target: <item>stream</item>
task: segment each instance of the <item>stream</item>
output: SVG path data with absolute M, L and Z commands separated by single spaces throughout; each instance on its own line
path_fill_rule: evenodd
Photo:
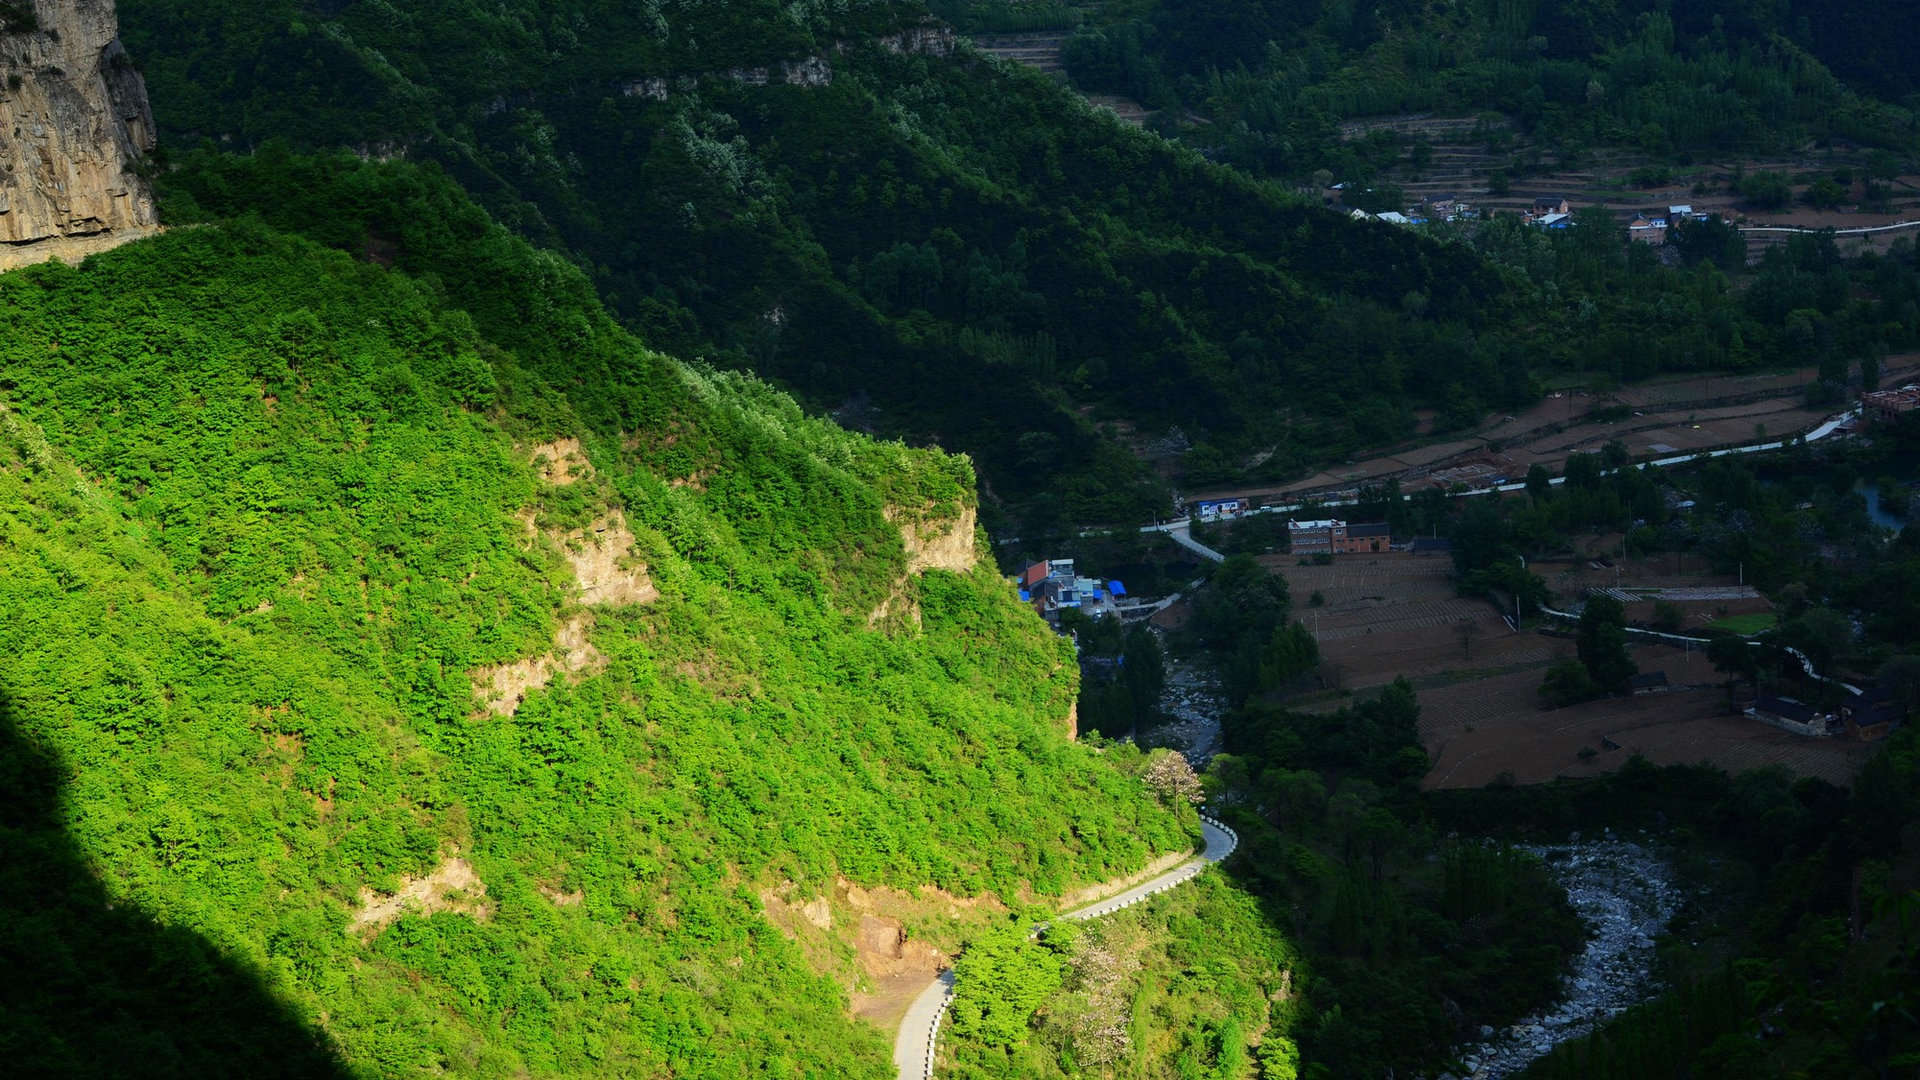
M 1582 1035 L 1629 1007 L 1647 1001 L 1656 991 L 1652 974 L 1655 942 L 1676 910 L 1681 896 L 1666 862 L 1642 845 L 1606 834 L 1583 842 L 1576 832 L 1570 843 L 1522 847 L 1544 860 L 1553 876 L 1567 888 L 1571 904 L 1594 934 L 1566 977 L 1560 1002 L 1505 1029 L 1481 1028 L 1481 1041 L 1461 1047 L 1457 1054 L 1465 1074 L 1443 1074 L 1440 1080 L 1495 1080 L 1516 1075 L 1559 1043 Z
M 1643 845 L 1605 831 L 1585 839 L 1575 832 L 1567 843 L 1521 846 L 1543 860 L 1592 935 L 1565 977 L 1558 1002 L 1503 1029 L 1481 1027 L 1479 1040 L 1456 1049 L 1460 1073 L 1442 1073 L 1436 1080 L 1500 1080 L 1516 1076 L 1559 1043 L 1582 1036 L 1628 1008 L 1650 999 L 1658 992 L 1653 975 L 1656 942 L 1677 910 L 1682 895 L 1665 860 Z M 1219 747 L 1224 692 L 1212 670 L 1167 656 L 1161 710 L 1167 722 L 1151 730 L 1152 742 L 1179 745 L 1195 768 L 1202 769 Z
M 1164 631 L 1153 630 L 1160 641 L 1164 659 L 1165 681 L 1158 706 L 1166 721 L 1142 733 L 1143 741 L 1156 745 L 1170 745 L 1181 751 L 1195 770 L 1203 771 L 1211 757 L 1220 750 L 1221 734 L 1220 716 L 1226 711 L 1225 693 L 1217 676 L 1210 667 L 1177 659 L 1167 650 Z

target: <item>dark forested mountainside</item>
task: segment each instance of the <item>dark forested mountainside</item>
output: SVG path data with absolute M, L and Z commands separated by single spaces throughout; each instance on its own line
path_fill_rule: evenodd
M 413 171 L 368 169 L 326 195 L 310 173 L 303 196 L 328 206 L 363 197 L 408 213 L 403 274 L 252 222 L 185 229 L 69 267 L 52 263 L 0 277 L 0 776 L 0 897 L 8 978 L 0 1043 L 20 1075 L 889 1075 L 884 1036 L 848 1014 L 848 988 L 767 921 L 764 895 L 834 902 L 836 887 L 935 887 L 1037 901 L 1187 847 L 1192 818 L 1162 806 L 1139 778 L 1140 756 L 1070 743 L 1071 654 L 976 557 L 971 470 L 964 460 L 848 434 L 753 380 L 691 368 L 648 351 L 607 317 L 578 271 L 508 235 L 446 185 L 419 191 Z M 956 946 L 945 919 L 910 936 Z
M 703 52 L 620 52 L 575 64 L 560 53 L 629 32 L 621 20 L 586 9 L 551 23 L 479 18 L 441 34 L 446 5 L 384 5 L 377 20 L 358 5 L 336 20 L 303 7 L 232 5 L 193 17 L 168 5 L 129 3 L 126 34 L 148 69 L 163 131 L 181 148 L 201 134 L 248 147 L 271 138 L 436 160 L 514 228 L 574 252 L 618 312 L 658 347 L 760 371 L 855 424 L 971 451 L 996 496 L 1031 514 L 1106 521 L 1153 514 L 1166 498 L 1137 458 L 1101 432 L 1106 423 L 1156 439 L 1175 426 L 1229 467 L 1256 454 L 1277 469 L 1405 432 L 1413 404 L 1438 398 L 1467 369 L 1490 401 L 1519 401 L 1528 393 L 1525 368 L 1474 333 L 1510 304 L 1510 285 L 1470 254 L 1389 230 L 1363 229 L 1091 112 L 1045 79 L 978 61 L 938 30 L 910 22 L 889 34 L 823 18 L 760 44 L 756 70 L 735 71 L 746 45 L 710 61 Z M 668 42 L 712 41 L 737 13 L 727 7 L 675 10 Z M 269 65 L 252 43 L 305 50 Z M 200 78 L 198 71 L 248 70 L 247 78 Z M 1460 357 L 1445 367 L 1415 360 L 1437 352 Z M 521 30 L 546 44 L 514 52 Z M 435 62 L 406 61 L 431 40 Z
M 1436 409 L 1435 430 L 1455 430 L 1536 396 L 1539 374 L 1570 370 L 1628 379 L 1671 370 L 1727 369 L 1806 360 L 1786 317 L 1813 304 L 1741 303 L 1739 257 L 1717 233 L 1684 248 L 1683 263 L 1717 262 L 1724 277 L 1665 268 L 1600 222 L 1583 237 L 1474 236 L 1468 245 L 1341 218 L 1096 112 L 1038 73 L 988 62 L 907 7 L 800 8 L 773 30 L 736 5 L 675 9 L 636 31 L 636 9 L 498 7 L 464 14 L 442 5 L 353 5 L 337 13 L 306 4 L 226 5 L 194 19 L 167 3 L 131 3 L 126 32 L 147 67 L 162 130 L 181 148 L 202 135 L 247 148 L 274 139 L 434 161 L 514 228 L 577 259 L 615 312 L 654 346 L 768 376 L 851 426 L 969 451 L 982 471 L 988 520 L 1040 533 L 1070 522 L 1137 520 L 1163 511 L 1168 493 L 1147 459 L 1171 460 L 1184 487 L 1288 478 L 1357 449 L 1412 437 L 1417 407 Z M 260 173 L 207 193 L 218 212 L 302 199 L 297 187 Z M 1904 344 L 1911 326 L 1897 319 L 1820 337 L 1851 354 Z M 1830 321 L 1846 304 L 1819 303 Z
M 1380 147 L 1341 136 L 1340 122 L 1374 115 L 1438 110 L 1461 115 L 1489 109 L 1510 118 L 1517 130 L 1563 149 L 1624 144 L 1657 156 L 1780 151 L 1835 139 L 1911 151 L 1920 135 L 1912 108 L 1913 28 L 1881 5 L 1857 0 L 1739 3 L 1633 0 L 1578 4 L 1506 0 L 1441 5 L 1418 0 L 1222 5 L 1184 0 L 1100 5 L 1062 51 L 1068 73 L 1084 89 L 1131 95 L 1172 118 L 1190 110 L 1203 122 L 1187 130 L 1192 140 L 1247 168 L 1304 180 L 1323 167 L 1352 182 L 1370 179 Z

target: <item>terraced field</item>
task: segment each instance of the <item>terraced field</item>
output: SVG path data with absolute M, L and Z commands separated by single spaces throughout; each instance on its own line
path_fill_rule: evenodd
M 1713 682 L 1719 677 L 1703 657 L 1660 646 L 1634 650 L 1642 670 L 1664 670 L 1679 687 L 1669 692 L 1604 700 L 1556 710 L 1541 709 L 1538 699 L 1539 671 L 1528 671 L 1422 691 L 1420 734 L 1434 765 L 1423 785 L 1429 788 L 1475 788 L 1505 777 L 1522 784 L 1602 773 L 1618 767 L 1636 753 L 1658 764 L 1711 763 L 1732 773 L 1773 764 L 1836 784 L 1848 783 L 1874 751 L 1874 745 L 1840 738 L 1805 738 L 1728 713 L 1725 691 Z
M 1519 665 L 1545 666 L 1557 655 L 1559 643 L 1532 633 L 1517 634 L 1486 600 L 1458 597 L 1450 581 L 1451 564 L 1448 559 L 1388 553 L 1339 557 L 1329 566 L 1298 566 L 1295 556 L 1267 556 L 1261 561 L 1287 578 L 1298 618 L 1315 633 L 1327 666 L 1345 688 L 1360 689 L 1383 684 L 1400 675 L 1421 680 L 1463 670 L 1506 669 Z M 1315 592 L 1323 598 L 1320 607 L 1310 604 Z

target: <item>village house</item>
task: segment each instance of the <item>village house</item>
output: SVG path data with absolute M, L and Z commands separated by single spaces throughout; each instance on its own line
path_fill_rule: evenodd
M 1748 717 L 1778 728 L 1804 736 L 1823 737 L 1837 733 L 1842 727 L 1841 718 L 1836 714 L 1824 712 L 1794 698 L 1762 693 L 1744 712 Z
M 1640 214 L 1635 217 L 1628 227 L 1629 238 L 1634 241 L 1652 244 L 1658 246 L 1666 243 L 1670 219 L 1662 217 L 1650 217 L 1645 214 Z
M 1346 523 L 1337 519 L 1325 519 L 1310 521 L 1289 521 L 1288 528 L 1291 553 L 1301 555 L 1334 554 L 1336 538 L 1345 540 Z
M 1288 526 L 1291 553 L 1302 555 L 1325 555 L 1385 552 L 1391 548 L 1390 528 L 1384 523 L 1351 525 L 1336 518 L 1311 521 L 1291 521 Z
M 1886 737 L 1902 720 L 1904 711 L 1884 686 L 1873 686 L 1856 695 L 1850 695 L 1840 708 L 1839 717 L 1844 730 L 1852 737 L 1864 741 L 1875 741 Z
M 1109 581 L 1079 576 L 1073 559 L 1055 559 L 1030 564 L 1019 578 L 1020 599 L 1051 622 L 1057 622 L 1061 611 L 1070 608 L 1094 618 L 1121 614 L 1121 603 L 1128 595 L 1123 583 L 1117 580 Z
M 1552 215 L 1571 215 L 1572 209 L 1567 199 L 1563 196 L 1539 196 L 1534 199 L 1532 209 L 1528 216 L 1530 220 L 1536 220 Z
M 1892 422 L 1902 415 L 1920 408 L 1920 386 L 1911 384 L 1896 389 L 1879 391 L 1863 394 L 1861 400 L 1862 414 L 1868 421 L 1881 423 Z
M 1334 542 L 1336 552 L 1346 554 L 1375 553 L 1387 551 L 1391 545 L 1391 529 L 1386 523 L 1367 523 L 1348 526 L 1343 537 Z

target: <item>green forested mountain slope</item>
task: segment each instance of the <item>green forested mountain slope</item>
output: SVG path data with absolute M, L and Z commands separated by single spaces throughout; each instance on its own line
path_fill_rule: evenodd
M 31 1074 L 687 1075 L 887 1076 L 885 1041 L 761 914 L 760 891 L 792 880 L 800 897 L 829 893 L 838 873 L 860 883 L 1045 894 L 1123 871 L 1189 841 L 1181 819 L 1151 800 L 1126 753 L 1095 754 L 1066 740 L 1071 657 L 986 568 L 913 572 L 906 540 L 972 528 L 966 462 L 845 434 L 753 382 L 694 371 L 647 351 L 608 321 L 578 274 L 473 217 L 418 206 L 414 278 L 249 223 L 186 229 L 69 268 L 47 265 L 0 278 L 0 690 L 4 813 L 8 1063 Z M 402 892 L 445 909 L 394 916 Z
M 779 35 L 732 33 L 751 9 L 727 4 L 668 11 L 670 49 L 641 48 L 625 16 L 586 5 L 550 19 L 477 13 L 456 33 L 448 5 L 355 5 L 330 16 L 319 6 L 125 4 L 122 17 L 176 154 L 202 134 L 248 148 L 278 137 L 309 148 L 343 144 L 437 161 L 512 227 L 578 257 L 616 312 L 655 346 L 761 372 L 852 423 L 972 452 L 993 489 L 988 508 L 1041 519 L 1120 520 L 1159 512 L 1165 492 L 1100 426 L 1112 421 L 1156 439 L 1178 425 L 1215 471 L 1256 455 L 1276 472 L 1410 431 L 1412 405 L 1441 399 L 1470 371 L 1485 405 L 1522 400 L 1529 391 L 1522 354 L 1477 331 L 1516 302 L 1511 283 L 1470 254 L 1388 229 L 1363 229 L 1096 113 L 1047 79 L 981 61 L 906 11 L 879 8 L 805 20 Z M 784 63 L 817 60 L 816 85 L 750 85 L 731 74 L 747 57 L 778 84 Z M 293 54 L 269 65 L 256 58 L 283 46 Z
M 851 426 L 970 451 L 982 472 L 987 520 L 1033 535 L 1070 524 L 1139 520 L 1165 510 L 1164 463 L 1184 488 L 1292 478 L 1357 450 L 1414 437 L 1416 407 L 1434 408 L 1440 434 L 1534 399 L 1544 374 L 1573 371 L 1619 377 L 1807 362 L 1782 323 L 1796 307 L 1742 300 L 1738 253 L 1718 252 L 1726 277 L 1707 281 L 1625 248 L 1608 219 L 1590 237 L 1433 239 L 1299 205 L 1288 192 L 1114 121 L 1039 73 L 982 59 L 911 5 L 791 5 L 778 17 L 744 2 L 680 6 L 561 4 L 197 4 L 128 0 L 121 13 L 176 163 L 203 137 L 235 150 L 287 142 L 436 162 L 510 227 L 576 260 L 618 317 L 656 348 L 762 374 Z M 1301 178 L 1325 164 L 1359 180 L 1373 167 L 1365 140 L 1339 143 L 1336 120 L 1387 108 L 1503 108 L 1547 143 L 1642 142 L 1655 155 L 1775 147 L 1824 136 L 1912 142 L 1912 115 L 1843 88 L 1778 11 L 1713 21 L 1687 4 L 1661 15 L 1635 4 L 1505 6 L 1172 4 L 1100 8 L 1064 55 L 1080 83 L 1203 115 L 1186 136 L 1251 171 Z M 258 176 L 203 194 L 210 207 L 309 201 Z M 1855 351 L 1898 348 L 1908 331 L 1883 318 Z M 1508 249 L 1525 246 L 1567 272 L 1516 265 Z M 1633 329 L 1624 351 L 1595 325 Z
M 1339 122 L 1367 116 L 1437 110 L 1457 114 L 1496 109 L 1525 134 L 1552 143 L 1565 158 L 1591 145 L 1621 145 L 1680 160 L 1716 153 L 1776 153 L 1835 138 L 1911 152 L 1920 134 L 1911 105 L 1912 30 L 1879 5 L 1855 0 L 1731 3 L 1714 0 L 1605 0 L 1589 4 L 1499 0 L 1460 4 L 1407 0 L 1360 4 L 1331 0 L 1284 4 L 1217 4 L 1185 0 L 1156 0 L 1151 4 L 1102 3 L 1062 50 L 1069 75 L 1087 90 L 1133 95 L 1153 108 L 1194 111 L 1207 122 L 1188 134 L 1243 167 L 1304 180 L 1323 167 L 1352 182 L 1369 180 L 1377 146 L 1341 137 Z

